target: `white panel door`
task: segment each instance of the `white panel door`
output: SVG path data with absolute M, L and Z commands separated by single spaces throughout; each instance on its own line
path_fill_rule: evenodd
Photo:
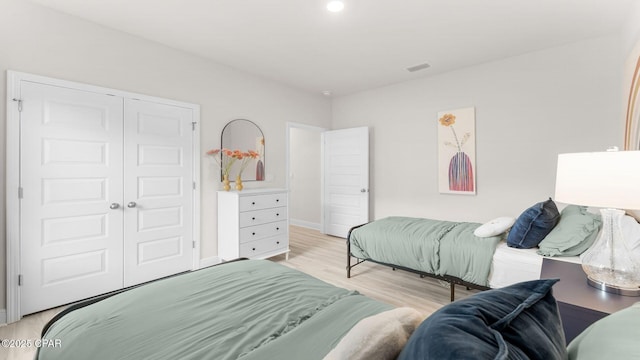
M 124 162 L 125 182 L 124 204 L 125 208 L 124 258 L 125 266 L 125 286 L 130 286 L 191 269 L 193 252 L 193 149 L 193 136 L 192 125 L 194 113 L 191 109 L 139 100 L 125 99 L 125 158 Z
M 324 199 L 323 203 L 324 223 L 324 233 L 340 237 L 346 238 L 351 227 L 368 222 L 369 218 L 369 129 L 365 127 L 329 131 L 322 133 L 324 151 L 323 155 Z
M 21 186 L 23 196 L 20 209 L 21 255 L 22 280 L 20 314 L 27 314 L 121 288 L 123 279 L 122 244 L 123 209 L 118 206 L 122 198 L 122 127 L 123 121 L 122 98 L 37 83 L 21 81 L 21 94 L 23 108 L 21 114 Z

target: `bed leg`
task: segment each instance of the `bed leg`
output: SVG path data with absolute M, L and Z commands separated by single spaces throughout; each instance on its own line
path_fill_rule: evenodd
M 350 278 L 351 264 L 350 245 L 350 241 L 349 237 L 350 235 L 350 231 L 349 233 L 346 240 L 347 244 L 347 268 L 346 266 L 347 274 L 347 278 Z
M 450 300 L 452 303 L 455 299 L 455 284 L 454 282 L 450 282 Z

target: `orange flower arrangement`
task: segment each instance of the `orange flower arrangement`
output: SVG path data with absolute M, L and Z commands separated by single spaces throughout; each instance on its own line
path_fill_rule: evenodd
M 230 173 L 230 170 L 233 165 L 237 159 L 237 158 L 232 155 L 236 152 L 225 148 L 221 151 L 223 155 L 227 157 L 229 159 L 225 162 L 226 161 L 221 162 L 224 164 L 223 171 L 223 175 L 228 177 Z
M 221 167 L 221 156 L 219 156 L 221 153 L 221 149 L 211 149 L 206 152 L 206 155 L 212 156 L 217 165 Z
M 260 154 L 253 150 L 248 150 L 246 153 L 239 150 L 232 150 L 225 148 L 221 149 L 212 149 L 207 151 L 206 154 L 212 157 L 218 166 L 221 168 L 223 175 L 229 177 L 232 166 L 236 161 L 240 161 L 240 168 L 237 176 L 241 176 L 243 172 L 247 167 L 250 161 L 259 158 Z
M 239 160 L 241 162 L 240 165 L 240 169 L 237 176 L 241 176 L 243 172 L 246 168 L 251 160 L 253 160 L 259 158 L 259 154 L 257 152 L 253 150 L 249 150 L 246 152 L 242 152 L 239 150 L 234 150 L 231 155 L 235 160 Z
M 222 149 L 213 149 L 206 152 L 206 155 L 212 156 L 216 163 L 221 169 L 224 176 L 229 176 L 230 170 L 237 158 L 233 157 L 234 151 L 224 148 Z M 227 156 L 228 160 L 224 161 L 223 158 Z

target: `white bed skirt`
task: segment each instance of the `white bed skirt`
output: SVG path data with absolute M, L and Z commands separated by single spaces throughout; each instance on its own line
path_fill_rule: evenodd
M 492 288 L 499 288 L 511 285 L 519 282 L 539 279 L 541 274 L 542 262 L 544 257 L 536 253 L 537 248 L 529 249 L 520 249 L 508 247 L 507 243 L 502 240 L 498 245 L 493 257 L 491 271 L 489 277 L 489 286 Z M 581 264 L 579 256 L 572 256 L 570 257 L 553 257 L 554 260 L 571 262 Z

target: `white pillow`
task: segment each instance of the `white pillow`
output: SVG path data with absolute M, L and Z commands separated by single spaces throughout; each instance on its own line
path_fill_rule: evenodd
M 490 237 L 499 235 L 505 232 L 512 227 L 516 220 L 515 218 L 511 217 L 498 217 L 484 224 L 479 227 L 474 231 L 474 235 L 478 237 Z
M 360 320 L 341 340 L 323 360 L 395 360 L 411 335 L 424 318 L 416 309 L 406 307 L 401 307 L 374 315 Z

